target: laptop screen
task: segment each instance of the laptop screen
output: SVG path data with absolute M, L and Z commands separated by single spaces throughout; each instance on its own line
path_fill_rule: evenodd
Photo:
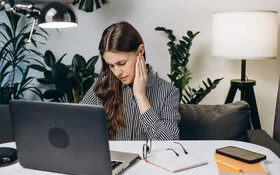
M 15 141 L 18 151 L 19 162 L 23 167 L 42 170 L 74 174 L 98 174 L 107 175 L 112 174 L 107 127 L 106 116 L 104 108 L 100 106 L 92 106 L 77 104 L 46 102 L 13 100 L 9 103 Z

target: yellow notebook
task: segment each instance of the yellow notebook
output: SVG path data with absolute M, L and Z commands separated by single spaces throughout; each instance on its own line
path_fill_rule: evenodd
M 253 164 L 249 164 L 223 155 L 215 153 L 215 158 L 220 175 L 237 174 L 244 174 L 251 175 L 249 174 L 260 175 L 267 175 L 268 173 L 267 171 L 262 164 L 262 162 L 255 163 Z

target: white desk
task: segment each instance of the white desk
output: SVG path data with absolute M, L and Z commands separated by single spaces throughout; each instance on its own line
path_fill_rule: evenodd
M 247 149 L 261 153 L 266 155 L 267 159 L 264 161 L 270 175 L 279 175 L 280 171 L 280 159 L 270 150 L 260 146 L 254 144 L 242 142 L 234 141 L 180 141 L 187 151 L 192 154 L 203 157 L 208 161 L 208 164 L 206 165 L 191 169 L 176 173 L 176 175 L 200 175 L 204 174 L 211 175 L 219 175 L 216 164 L 213 159 L 215 150 L 217 148 L 229 145 L 241 147 Z M 142 160 L 138 160 L 134 165 L 124 171 L 122 175 L 158 175 L 173 174 L 161 169 L 146 162 Z M 17 163 L 10 166 L 4 167 L 0 167 L 0 174 L 7 175 L 60 175 L 62 174 L 42 171 L 34 170 L 23 168 Z M 110 141 L 110 146 L 111 150 L 137 153 L 142 157 L 142 146 L 145 141 Z M 152 150 L 157 149 L 166 148 L 170 147 L 178 149 L 178 145 L 171 142 L 157 141 L 153 141 L 152 146 Z M 15 147 L 15 143 L 7 143 L 5 144 L 0 144 L 0 147 L 8 146 L 9 147 Z

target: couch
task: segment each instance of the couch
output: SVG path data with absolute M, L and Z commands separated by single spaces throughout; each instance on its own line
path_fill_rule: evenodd
M 269 136 L 264 130 L 255 130 L 251 129 L 250 120 L 250 108 L 247 102 L 243 101 L 239 101 L 231 103 L 218 105 L 207 105 L 185 104 L 180 104 L 179 110 L 181 115 L 181 120 L 179 124 L 180 134 L 180 139 L 183 140 L 235 140 L 254 143 L 265 147 L 271 150 L 280 158 L 280 142 L 277 142 L 276 138 L 280 137 L 279 126 L 280 128 L 279 119 L 280 121 L 279 115 L 277 111 L 280 110 L 280 106 L 277 106 L 276 110 L 274 130 L 274 137 Z

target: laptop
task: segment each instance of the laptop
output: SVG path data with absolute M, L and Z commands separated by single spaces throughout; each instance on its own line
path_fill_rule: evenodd
M 102 106 L 93 106 L 78 104 L 47 102 L 16 100 L 11 100 L 9 105 L 13 127 L 13 131 L 18 152 L 19 162 L 22 167 L 40 170 L 70 174 L 85 175 L 117 175 L 139 158 L 139 154 L 111 151 L 110 153 L 108 138 L 107 124 L 105 111 Z

